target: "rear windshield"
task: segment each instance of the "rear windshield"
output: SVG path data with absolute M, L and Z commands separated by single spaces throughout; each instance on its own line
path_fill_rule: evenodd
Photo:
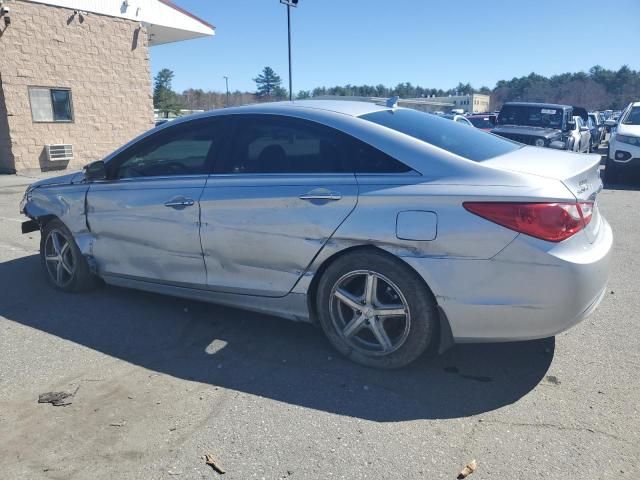
M 467 119 L 477 128 L 481 128 L 490 129 L 495 126 L 495 120 L 490 117 L 468 117 Z
M 460 123 L 444 119 L 434 115 L 409 109 L 397 109 L 380 111 L 363 115 L 361 118 L 400 132 L 470 160 L 477 161 L 483 161 L 518 149 L 522 146 L 517 143 L 482 131 Z
M 552 106 L 536 106 L 514 105 L 504 105 L 501 110 L 497 120 L 498 124 L 503 125 L 512 125 L 537 127 L 558 129 L 562 128 L 564 109 L 556 108 Z

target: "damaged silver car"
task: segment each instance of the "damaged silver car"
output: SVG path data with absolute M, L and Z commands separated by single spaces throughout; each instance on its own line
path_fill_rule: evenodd
M 41 230 L 41 266 L 51 286 L 63 291 L 79 291 L 94 287 L 99 279 L 109 284 L 223 304 L 318 324 L 339 352 L 361 364 L 391 369 L 415 361 L 429 346 L 442 350 L 455 343 L 510 341 L 549 337 L 573 326 L 596 308 L 605 291 L 613 233 L 598 209 L 596 197 L 601 188 L 598 157 L 530 147 L 415 110 L 361 102 L 311 100 L 230 108 L 175 120 L 146 133 L 79 173 L 40 181 L 28 187 L 21 210 L 31 219 L 23 224 L 23 232 Z

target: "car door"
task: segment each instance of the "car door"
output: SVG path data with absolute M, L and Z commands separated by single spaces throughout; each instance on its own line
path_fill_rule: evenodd
M 217 148 L 225 137 L 221 118 L 213 118 L 184 122 L 163 128 L 128 148 L 107 162 L 108 180 L 92 183 L 87 194 L 87 221 L 94 238 L 92 253 L 101 274 L 121 276 L 158 282 L 185 285 L 206 285 L 206 277 L 199 233 L 200 211 L 199 200 L 211 169 L 211 163 Z
M 581 141 L 580 139 L 581 150 L 588 152 L 590 143 L 590 132 L 589 127 L 585 121 L 581 117 L 577 117 L 579 124 L 579 130 Z
M 238 116 L 231 144 L 207 182 L 201 199 L 202 217 L 201 235 L 209 288 L 218 291 L 276 297 L 287 295 L 316 255 L 354 208 L 357 200 L 357 186 L 352 165 L 341 133 L 310 121 L 285 116 L 261 114 Z

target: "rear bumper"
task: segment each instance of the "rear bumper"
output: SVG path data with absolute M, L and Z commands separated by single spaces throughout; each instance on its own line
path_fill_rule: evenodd
M 465 260 L 404 258 L 427 280 L 449 321 L 454 341 L 458 343 L 515 341 L 550 337 L 570 328 L 593 312 L 605 295 L 613 237 L 611 229 L 605 219 L 600 217 L 601 224 L 594 242 L 589 243 L 583 231 L 560 244 L 552 244 L 523 235 L 519 236 L 491 260 Z

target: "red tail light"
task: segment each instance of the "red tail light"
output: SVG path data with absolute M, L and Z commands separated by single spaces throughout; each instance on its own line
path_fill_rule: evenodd
M 586 227 L 592 218 L 593 202 L 569 203 L 513 203 L 491 202 L 466 202 L 462 204 L 465 209 L 479 216 L 510 229 L 522 233 L 551 242 L 560 242 L 572 236 L 579 231 Z

